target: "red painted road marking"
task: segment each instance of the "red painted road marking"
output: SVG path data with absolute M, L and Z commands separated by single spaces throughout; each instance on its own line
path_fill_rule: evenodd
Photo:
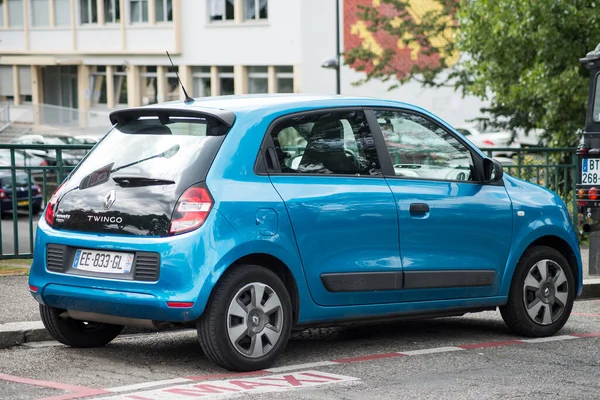
M 600 314 L 592 313 L 585 313 L 577 312 L 573 312 L 570 314 L 577 316 L 582 316 L 593 317 L 600 318 Z
M 347 358 L 342 359 L 332 360 L 333 362 L 340 363 L 344 363 L 357 362 L 374 360 L 379 359 L 398 357 L 406 356 L 407 355 L 395 352 L 393 353 L 388 353 L 378 354 L 363 356 Z
M 43 400 L 63 400 L 80 398 L 90 396 L 110 393 L 111 392 L 101 389 L 97 389 L 81 386 L 49 381 L 39 380 L 4 374 L 0 374 L 0 380 L 2 380 L 19 383 L 38 386 L 55 389 L 69 391 L 74 393 L 52 397 Z
M 459 345 L 455 347 L 457 347 L 469 350 L 470 349 L 488 348 L 506 346 L 520 344 L 525 344 L 525 342 L 518 340 L 506 340 L 508 341 L 487 342 L 471 344 Z
M 597 333 L 588 333 L 574 334 L 570 336 L 575 336 L 579 338 L 585 338 L 596 337 L 600 337 L 600 332 L 595 332 Z

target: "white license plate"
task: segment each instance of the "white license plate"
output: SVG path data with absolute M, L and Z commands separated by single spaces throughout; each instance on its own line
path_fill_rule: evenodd
M 582 158 L 581 180 L 581 184 L 600 184 L 600 159 L 588 158 Z
M 120 274 L 125 274 L 130 273 L 134 258 L 134 254 L 130 253 L 111 252 L 107 251 L 101 251 L 82 249 L 78 249 L 75 255 L 73 265 L 74 269 L 96 272 Z

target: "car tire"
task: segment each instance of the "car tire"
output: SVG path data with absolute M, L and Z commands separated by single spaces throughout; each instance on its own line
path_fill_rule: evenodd
M 544 337 L 553 335 L 563 327 L 569 318 L 575 298 L 575 282 L 572 271 L 565 257 L 559 251 L 547 246 L 536 246 L 526 251 L 519 261 L 514 274 L 509 292 L 508 303 L 500 308 L 501 316 L 511 331 L 519 335 L 530 337 Z
M 101 347 L 109 343 L 119 335 L 124 327 L 120 325 L 115 325 L 103 323 L 86 322 L 69 318 L 60 317 L 64 310 L 54 308 L 43 305 L 40 305 L 40 313 L 42 321 L 46 329 L 54 339 L 61 343 L 72 347 L 81 348 L 86 348 Z
M 209 359 L 225 369 L 242 372 L 258 370 L 271 366 L 276 358 L 284 349 L 290 337 L 292 322 L 292 305 L 289 293 L 280 278 L 270 270 L 256 265 L 240 265 L 235 267 L 222 278 L 214 289 L 203 314 L 197 324 L 197 332 L 202 349 Z M 263 293 L 261 299 L 256 297 Z

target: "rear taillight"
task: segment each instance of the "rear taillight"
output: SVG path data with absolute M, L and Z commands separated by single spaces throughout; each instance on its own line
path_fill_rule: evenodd
M 40 163 L 40 166 L 48 166 L 48 162 L 46 160 L 42 160 Z
M 7 196 L 5 192 L 1 189 L 0 190 L 0 199 L 8 198 L 7 197 Z
M 485 145 L 489 146 L 493 146 L 495 145 L 493 141 L 489 140 L 486 139 L 485 141 L 484 139 L 482 143 Z
M 45 215 L 45 220 L 48 225 L 51 226 L 53 225 L 55 213 L 55 210 L 59 196 L 59 193 L 61 189 L 66 182 L 65 180 L 57 189 L 56 189 L 47 205 Z
M 178 201 L 171 221 L 170 230 L 170 234 L 174 235 L 190 231 L 199 228 L 205 221 L 213 205 L 213 200 L 208 190 L 202 186 L 195 186 L 189 188 L 183 193 Z
M 41 188 L 37 185 L 33 185 L 33 193 L 31 194 L 36 195 L 40 195 L 41 193 Z

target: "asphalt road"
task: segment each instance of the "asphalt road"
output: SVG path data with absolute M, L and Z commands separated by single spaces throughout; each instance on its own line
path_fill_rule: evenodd
M 1 224 L 2 254 L 14 254 L 15 249 L 14 236 L 14 228 L 15 224 L 11 214 L 2 217 Z M 18 230 L 18 245 L 20 254 L 27 254 L 32 252 L 32 247 L 30 247 L 29 222 L 29 217 L 27 213 L 23 213 L 19 212 L 17 223 L 16 225 Z M 33 239 L 35 239 L 35 231 L 40 214 L 33 216 Z
M 73 349 L 52 342 L 34 343 L 0 351 L 0 397 L 14 399 L 61 398 L 184 399 L 212 397 L 240 397 L 257 399 L 320 399 L 521 399 L 526 398 L 563 399 L 598 399 L 600 391 L 600 301 L 578 301 L 570 320 L 559 334 L 549 340 L 526 340 L 509 334 L 496 311 L 457 317 L 368 326 L 358 330 L 321 330 L 295 336 L 274 369 L 259 374 L 234 376 L 215 366 L 203 355 L 193 330 L 121 337 L 102 349 Z

